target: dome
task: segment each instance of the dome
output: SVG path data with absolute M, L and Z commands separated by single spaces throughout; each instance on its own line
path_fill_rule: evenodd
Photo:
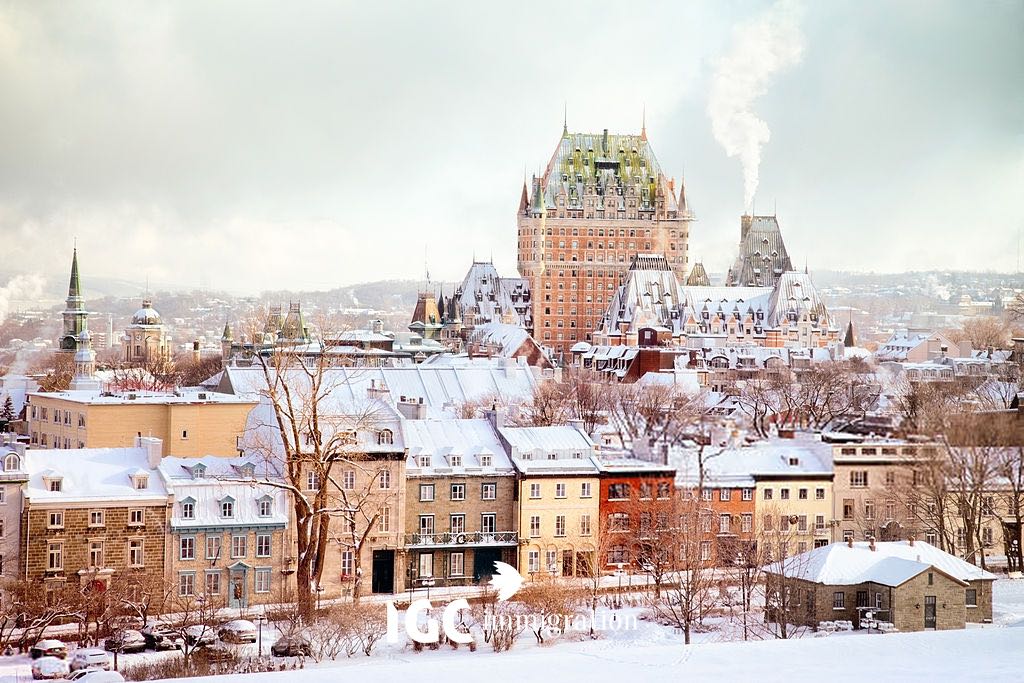
M 150 299 L 143 300 L 143 307 L 136 311 L 132 318 L 132 325 L 161 325 L 162 321 L 159 313 L 153 308 Z

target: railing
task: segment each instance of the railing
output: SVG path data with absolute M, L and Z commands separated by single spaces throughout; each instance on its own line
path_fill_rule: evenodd
M 437 547 L 475 545 L 518 545 L 518 531 L 502 531 L 500 532 L 463 532 L 459 533 L 443 532 L 430 534 L 426 533 L 406 534 L 405 539 L 405 546 L 424 547 L 430 546 Z

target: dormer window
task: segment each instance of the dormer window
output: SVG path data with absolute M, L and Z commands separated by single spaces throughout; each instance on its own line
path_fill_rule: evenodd
M 131 476 L 132 484 L 133 488 L 137 490 L 144 490 L 148 488 L 148 483 L 149 477 L 145 474 L 136 474 Z
M 4 457 L 4 471 L 16 471 L 20 469 L 20 459 L 18 455 L 13 452 Z
M 421 455 L 417 457 L 417 465 L 422 468 L 426 468 L 431 466 L 431 455 Z
M 246 463 L 238 467 L 238 471 L 241 477 L 245 478 L 250 479 L 254 478 L 255 474 L 255 465 L 252 463 Z
M 452 467 L 462 467 L 462 455 L 450 455 L 449 458 L 449 465 Z
M 493 459 L 491 455 L 480 455 L 480 465 L 483 467 L 491 467 Z
M 547 459 L 550 460 L 557 460 L 557 453 L 551 452 L 553 453 L 549 453 Z
M 45 483 L 47 490 L 51 492 L 62 492 L 63 488 L 63 482 L 62 478 L 57 477 L 47 479 Z
M 394 436 L 392 430 L 388 429 L 384 429 L 377 433 L 377 441 L 378 445 L 393 445 Z
M 190 473 L 193 479 L 204 478 L 207 467 L 202 463 L 197 463 L 190 468 Z
M 230 497 L 226 497 L 220 501 L 220 516 L 223 518 L 233 518 L 234 514 L 234 499 Z
M 257 501 L 258 510 L 257 511 L 259 517 L 270 517 L 272 513 L 272 499 L 268 496 L 264 496 Z
M 195 518 L 195 499 L 187 498 L 181 502 L 181 518 L 190 520 Z

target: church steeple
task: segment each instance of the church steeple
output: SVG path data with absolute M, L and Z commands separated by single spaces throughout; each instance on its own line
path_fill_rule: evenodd
M 79 338 L 87 329 L 87 321 L 88 313 L 85 309 L 81 286 L 77 256 L 77 247 L 74 248 L 66 307 L 62 314 L 64 324 L 64 328 L 58 344 L 60 352 L 73 353 L 79 349 Z

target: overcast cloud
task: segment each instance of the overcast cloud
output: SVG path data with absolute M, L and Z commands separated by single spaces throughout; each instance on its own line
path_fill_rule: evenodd
M 719 272 L 733 259 L 743 207 L 743 170 L 715 141 L 706 111 L 714 64 L 730 48 L 734 27 L 767 11 L 771 2 L 642 3 L 336 2 L 22 2 L 0 3 L 0 236 L 5 267 L 63 275 L 76 235 L 86 275 L 118 277 L 163 287 L 211 286 L 242 292 L 272 288 L 326 288 L 359 281 L 418 276 L 426 255 L 434 278 L 461 279 L 473 256 L 492 256 L 502 272 L 515 271 L 515 212 L 524 175 L 544 166 L 560 136 L 564 102 L 571 130 L 638 131 L 645 104 L 649 137 L 667 175 L 684 175 L 693 210 L 692 255 Z M 1015 270 L 1019 234 L 1024 224 L 1024 2 L 864 2 L 806 2 L 800 17 L 803 46 L 801 61 L 780 73 L 753 106 L 772 131 L 762 151 L 756 209 L 777 210 L 793 260 L 819 268 L 886 271 L 933 268 Z

